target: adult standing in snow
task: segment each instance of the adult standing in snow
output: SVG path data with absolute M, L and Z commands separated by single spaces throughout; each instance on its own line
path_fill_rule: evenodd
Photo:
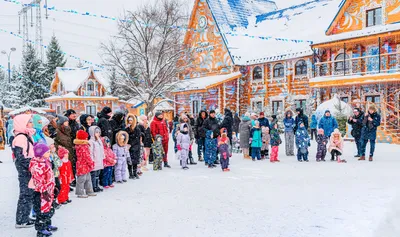
M 295 124 L 294 131 L 295 133 L 297 129 L 300 122 L 302 122 L 303 123 L 306 130 L 308 131 L 309 125 L 308 116 L 305 115 L 303 110 L 304 109 L 300 107 L 296 109 L 297 115 L 295 119 Z
M 216 112 L 215 110 L 211 110 L 209 116 L 204 122 L 203 126 L 206 133 L 208 132 L 206 131 L 212 131 L 213 133 L 213 138 L 217 138 L 219 135 L 219 123 L 217 118 L 216 117 Z M 216 157 L 217 157 L 214 163 L 217 164 L 219 164 L 218 157 L 216 153 Z
M 317 118 L 315 114 L 312 114 L 310 126 L 311 134 L 311 140 L 315 139 L 314 138 L 314 136 L 316 140 L 317 136 L 317 129 L 318 123 Z
M 295 125 L 295 121 L 293 118 L 293 114 L 291 110 L 289 110 L 285 113 L 285 117 L 283 121 L 284 125 L 285 141 L 285 146 L 286 156 L 294 156 L 294 152 L 295 134 L 294 129 Z
M 159 111 L 157 111 L 150 125 L 150 129 L 152 134 L 153 140 L 155 140 L 156 136 L 159 135 L 162 137 L 162 142 L 165 154 L 163 161 L 164 161 L 164 167 L 171 168 L 171 167 L 168 163 L 168 150 L 169 134 L 168 130 L 167 125 L 165 122 L 163 113 Z
M 69 126 L 69 121 L 67 117 L 58 114 L 56 137 L 54 141 L 54 143 L 57 149 L 58 149 L 59 145 L 65 148 L 69 151 L 69 161 L 71 162 L 73 169 L 74 174 L 75 176 L 76 169 L 74 169 L 74 168 L 76 164 L 76 158 L 73 154 L 74 152 L 73 141 L 71 138 L 71 129 Z
M 92 126 L 93 120 L 94 117 L 92 115 L 86 114 L 82 114 L 80 117 L 80 122 L 81 126 L 79 130 L 82 130 L 88 133 L 89 132 L 89 128 Z M 89 138 L 90 140 L 90 135 Z
M 237 137 L 239 133 L 239 126 L 241 122 L 241 120 L 238 113 L 235 113 L 235 115 L 233 119 L 233 133 L 234 131 Z
M 326 110 L 323 117 L 320 120 L 318 124 L 318 128 L 323 129 L 324 131 L 325 136 L 330 137 L 333 131 L 337 128 L 338 128 L 338 124 L 336 120 L 331 114 L 329 110 Z
M 64 116 L 68 118 L 69 122 L 69 126 L 71 129 L 71 143 L 76 138 L 76 134 L 79 129 L 79 125 L 77 121 L 76 122 L 77 118 L 76 112 L 72 109 L 70 109 L 65 112 Z
M 224 115 L 225 115 L 223 120 L 220 126 L 220 128 L 225 128 L 227 131 L 227 135 L 230 141 L 230 145 L 232 146 L 232 142 L 233 124 L 233 115 L 230 109 L 226 108 L 224 110 Z
M 49 120 L 49 125 L 48 123 L 47 127 L 44 132 L 46 133 L 44 134 L 52 139 L 54 139 L 56 136 L 57 124 L 57 120 L 58 118 L 54 116 L 49 114 L 44 116 Z
M 124 130 L 128 133 L 129 137 L 128 143 L 130 146 L 129 151 L 132 164 L 128 164 L 129 178 L 132 179 L 139 179 L 139 175 L 137 173 L 137 168 L 140 163 L 140 158 L 141 142 L 143 139 L 143 135 L 139 127 L 138 126 L 136 116 L 132 114 L 128 114 L 126 118 L 127 122 L 126 120 L 127 128 Z
M 97 114 L 98 120 L 97 126 L 100 128 L 101 132 L 101 137 L 106 137 L 110 139 L 112 139 L 113 135 L 113 131 L 111 126 L 110 121 L 113 115 L 112 112 L 111 108 L 106 106 Z
M 143 115 L 142 114 L 139 118 L 139 128 L 140 128 L 143 135 L 143 142 L 145 154 L 144 166 L 147 170 L 146 166 L 148 161 L 149 161 L 150 153 L 153 142 L 151 133 L 150 126 L 147 116 Z
M 207 119 L 208 115 L 206 111 L 205 110 L 201 110 L 203 111 L 200 111 L 199 115 L 196 120 L 194 128 L 195 138 L 198 146 L 197 147 L 198 161 L 204 161 L 204 160 L 202 156 L 204 154 L 205 150 L 205 144 L 206 132 L 203 127 L 204 121 Z
M 354 115 L 350 117 L 349 116 L 348 123 L 353 126 L 352 127 L 351 135 L 352 135 L 355 141 L 357 149 L 357 154 L 354 156 L 357 157 L 361 157 L 361 151 L 362 141 L 361 136 L 363 125 L 364 116 L 364 112 L 359 108 L 355 108 L 353 111 Z
M 111 145 L 117 144 L 116 143 L 116 134 L 120 131 L 124 129 L 124 123 L 125 115 L 124 113 L 120 111 L 116 111 L 116 113 L 114 114 L 109 122 L 112 130 L 112 137 L 110 137 L 110 141 Z
M 251 120 L 248 113 L 246 113 L 242 118 L 242 122 L 240 123 L 239 128 L 240 148 L 243 150 L 243 154 L 245 159 L 249 159 L 250 158 L 249 154 L 250 140 L 250 132 L 252 127 L 251 124 Z
M 12 143 L 12 149 L 15 160 L 15 163 L 18 174 L 19 186 L 20 190 L 17 208 L 16 217 L 16 228 L 22 228 L 33 227 L 34 223 L 29 217 L 30 213 L 32 209 L 33 193 L 32 189 L 28 188 L 28 184 L 31 178 L 31 174 L 29 170 L 30 161 L 34 157 L 33 142 L 32 137 L 36 130 L 33 127 L 33 116 L 28 114 L 22 114 L 18 115 L 14 118 L 14 131 L 15 137 Z
M 373 157 L 375 148 L 375 144 L 377 133 L 377 127 L 380 126 L 381 121 L 381 117 L 378 113 L 376 108 L 375 105 L 371 105 L 368 109 L 368 113 L 364 116 L 363 123 L 362 133 L 361 138 L 362 139 L 361 156 L 358 160 L 365 160 L 366 146 L 369 140 L 370 144 L 370 150 L 369 161 L 373 161 Z
M 260 112 L 260 116 L 259 116 L 258 120 L 260 124 L 260 127 L 266 127 L 270 128 L 269 120 L 265 117 L 265 113 L 264 112 Z

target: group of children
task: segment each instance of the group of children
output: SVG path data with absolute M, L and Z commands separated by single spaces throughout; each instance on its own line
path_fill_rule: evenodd
M 251 129 L 249 142 L 250 144 L 251 157 L 253 161 L 268 159 L 272 162 L 281 162 L 278 158 L 279 146 L 282 142 L 278 128 L 278 124 L 273 122 L 271 132 L 268 127 L 260 127 L 259 122 L 254 120 L 254 125 Z M 340 163 L 344 163 L 347 161 L 340 158 L 343 152 L 343 139 L 339 130 L 336 128 L 330 136 L 326 136 L 323 129 L 318 129 L 318 134 L 316 138 L 317 146 L 316 162 L 324 161 L 328 150 L 331 155 L 331 161 L 337 161 Z M 308 148 L 311 146 L 310 141 L 311 140 L 307 130 L 303 122 L 300 122 L 295 133 L 295 142 L 297 149 L 297 158 L 299 162 L 308 162 L 309 153 Z M 233 137 L 233 152 L 241 154 L 240 141 L 234 132 Z M 269 148 L 271 145 L 271 153 L 269 153 Z

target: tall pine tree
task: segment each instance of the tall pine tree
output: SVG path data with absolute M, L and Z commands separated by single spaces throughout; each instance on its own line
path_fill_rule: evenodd
M 41 107 L 45 105 L 44 99 L 49 96 L 50 85 L 45 77 L 45 71 L 42 62 L 39 58 L 35 49 L 31 44 L 28 44 L 23 56 L 21 67 L 21 75 L 22 73 L 20 96 L 22 105 L 28 105 L 34 107 Z
M 8 86 L 4 92 L 4 97 L 3 101 L 6 106 L 13 109 L 20 108 L 22 104 L 21 103 L 21 97 L 20 99 L 21 91 L 21 76 L 15 67 L 13 67 L 12 72 L 11 82 Z
M 45 87 L 50 89 L 50 86 L 55 74 L 56 68 L 59 67 L 64 67 L 67 61 L 64 56 L 64 55 L 61 50 L 61 48 L 56 37 L 53 35 L 49 44 L 47 48 L 46 55 L 45 71 L 45 75 L 46 81 L 42 82 Z

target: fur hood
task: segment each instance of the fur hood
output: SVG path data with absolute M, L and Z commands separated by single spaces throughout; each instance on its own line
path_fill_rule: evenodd
M 116 136 L 116 141 L 118 145 L 122 147 L 123 146 L 127 145 L 129 141 L 129 137 L 128 133 L 124 131 L 121 131 L 117 133 Z M 122 136 L 126 137 L 124 139 L 124 143 L 122 144 L 120 144 L 119 139 Z
M 133 129 L 137 126 L 137 119 L 135 115 L 131 113 L 128 113 L 125 119 L 125 122 L 126 126 L 129 126 L 129 118 L 133 118 L 133 122 L 131 126 L 130 124 L 130 128 Z

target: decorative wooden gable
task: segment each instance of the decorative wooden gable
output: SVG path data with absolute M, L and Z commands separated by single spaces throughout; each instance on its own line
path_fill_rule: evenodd
M 230 72 L 233 65 L 231 58 L 219 29 L 206 0 L 196 0 L 191 16 L 187 32 L 184 41 L 184 45 L 190 50 L 192 61 L 189 66 L 186 61 L 187 66 L 181 78 L 182 79 L 186 79 L 202 77 Z
M 327 30 L 326 34 L 331 35 L 354 31 L 378 25 L 390 24 L 400 22 L 400 0 L 346 0 L 343 4 L 338 13 Z
M 77 91 L 77 95 L 80 96 L 105 96 L 106 94 L 106 89 L 96 78 L 93 72 L 93 70 L 90 74 L 90 75 L 79 87 Z

